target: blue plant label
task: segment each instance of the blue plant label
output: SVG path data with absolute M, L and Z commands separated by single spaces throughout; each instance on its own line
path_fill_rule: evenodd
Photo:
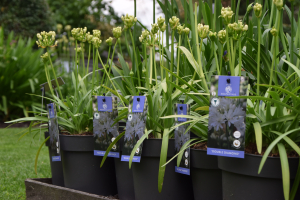
M 180 115 L 187 115 L 187 104 L 177 104 L 177 114 Z M 187 121 L 187 118 L 182 117 L 178 117 L 178 119 L 176 119 L 180 122 L 184 122 Z
M 132 162 L 140 162 L 141 160 L 142 151 L 143 143 L 136 147 L 137 143 L 140 139 L 145 133 L 148 107 L 147 100 L 144 96 L 134 96 L 129 99 L 128 112 L 128 116 L 126 124 L 124 139 L 122 152 L 121 161 L 129 162 L 129 159 L 132 151 L 135 149 L 135 150 L 134 156 Z
M 186 168 L 179 167 L 175 166 L 175 172 L 178 173 L 185 174 L 186 175 L 190 175 L 190 169 Z
M 52 162 L 59 161 L 61 161 L 61 156 L 52 156 Z
M 240 77 L 238 76 L 219 76 L 218 91 L 218 96 L 239 96 L 240 88 Z
M 50 119 L 54 118 L 56 116 L 55 113 L 55 104 L 53 103 L 51 103 L 47 105 L 48 110 L 48 114 L 49 118 Z
M 104 156 L 109 146 L 114 142 L 114 144 L 108 154 L 108 158 L 109 157 L 119 158 L 120 152 L 119 143 L 114 141 L 119 135 L 119 124 L 114 122 L 118 114 L 117 105 L 118 101 L 116 96 L 112 97 L 100 96 L 94 96 L 94 111 L 93 124 L 94 146 L 94 156 Z
M 183 122 L 185 122 L 189 120 L 186 118 L 177 118 L 176 117 L 174 127 L 175 125 L 174 137 L 175 135 L 175 154 L 179 153 L 183 145 L 190 140 L 190 132 L 189 130 L 187 131 L 188 126 L 189 128 L 189 124 Z M 182 156 L 181 163 L 180 161 L 179 166 L 175 166 L 175 172 L 187 175 L 190 175 L 190 148 L 186 148 L 183 153 Z M 190 105 L 186 104 L 175 104 L 175 108 L 174 113 L 176 115 L 189 115 L 190 113 Z
M 107 156 L 107 157 L 111 157 L 118 158 L 120 157 L 120 153 L 118 152 L 109 152 Z M 94 155 L 97 156 L 104 156 L 106 152 L 107 151 L 94 150 Z
M 112 97 L 104 96 L 97 96 L 98 107 L 98 111 L 105 112 L 112 112 L 113 108 L 112 103 Z
M 247 99 L 229 98 L 225 96 L 232 96 L 247 95 L 248 83 L 248 77 L 212 76 L 211 81 L 211 94 L 209 111 L 208 130 L 207 153 L 208 155 L 223 156 L 227 157 L 244 158 L 245 140 L 246 118 Z M 222 93 L 228 85 L 228 82 L 230 82 L 232 90 L 227 89 L 226 93 L 230 93 L 227 95 Z M 232 78 L 230 80 L 227 81 L 228 78 Z M 217 95 L 216 91 L 218 91 L 218 95 Z M 238 85 L 238 88 L 235 87 Z
M 132 112 L 135 113 L 140 112 L 140 113 L 144 111 L 145 96 L 134 96 L 133 99 Z
M 129 162 L 130 158 L 130 155 L 122 155 L 121 157 L 121 161 Z M 141 156 L 133 156 L 132 162 L 138 162 L 139 163 L 141 159 Z
M 50 150 L 52 155 L 52 162 L 59 161 L 61 161 L 60 154 L 60 147 L 59 132 L 58 122 L 56 114 L 56 108 L 54 103 L 49 103 L 51 104 L 47 104 L 48 116 L 48 130 L 50 138 Z

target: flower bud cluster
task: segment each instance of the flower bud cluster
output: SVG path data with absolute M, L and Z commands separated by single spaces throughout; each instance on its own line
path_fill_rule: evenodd
M 159 30 L 159 28 L 158 24 L 155 23 L 150 25 L 152 26 L 151 30 L 152 35 L 153 34 L 157 34 Z
M 273 0 L 273 2 L 279 11 L 280 10 L 283 8 L 283 0 Z
M 274 26 L 270 31 L 270 32 L 275 38 L 278 34 L 278 31 Z
M 100 40 L 101 32 L 100 30 L 93 30 L 93 35 L 94 37 L 98 37 Z
M 57 41 L 55 41 L 55 39 L 56 33 L 53 31 L 47 32 L 43 31 L 43 32 L 37 34 L 38 41 L 36 41 L 37 45 L 42 48 L 51 47 L 57 46 Z
M 89 31 L 86 35 L 86 40 L 89 44 L 92 43 L 92 40 L 94 36 L 90 34 L 90 33 Z
M 142 34 L 139 38 L 139 41 L 142 43 L 151 43 L 150 39 L 149 35 L 150 37 L 150 35 L 149 31 L 145 30 L 141 32 L 143 33 Z
M 109 37 L 106 41 L 106 42 L 110 47 L 112 44 L 113 38 L 111 37 Z
M 73 49 L 78 53 L 82 52 L 82 48 L 80 47 L 75 48 Z
M 72 36 L 76 39 L 74 40 L 80 40 L 78 41 L 85 42 L 86 40 L 86 36 L 87 28 L 85 27 L 83 28 L 73 28 L 71 32 Z
M 58 39 L 58 43 L 68 43 L 68 40 L 66 36 L 64 35 L 63 34 L 61 39 Z
M 113 28 L 112 33 L 113 31 L 113 36 L 118 39 L 119 38 L 121 37 L 122 32 L 122 28 L 120 27 L 115 27 L 117 28 Z
M 56 26 L 58 34 L 59 33 L 60 33 L 63 27 L 63 25 L 61 24 L 57 24 Z
M 254 12 L 257 18 L 260 18 L 262 14 L 262 5 L 258 3 L 256 3 L 253 8 L 254 10 Z
M 121 17 L 121 18 L 124 23 L 124 28 L 125 30 L 129 29 L 137 22 L 137 18 L 131 15 L 126 14 L 126 15 Z
M 71 25 L 66 25 L 65 27 L 65 31 L 70 31 L 71 29 Z
M 184 32 L 187 36 L 190 32 L 190 29 L 186 27 L 186 28 L 183 29 L 183 34 Z
M 197 29 L 198 34 L 201 39 L 202 39 L 206 38 L 209 32 L 209 25 L 204 25 L 199 23 Z
M 176 30 L 178 25 L 179 25 L 179 18 L 178 18 L 175 16 L 173 16 L 173 17 L 169 19 L 170 27 L 171 25 L 172 30 Z
M 209 38 L 212 39 L 210 40 L 214 42 L 215 41 L 217 37 L 217 33 L 215 32 L 209 32 Z
M 99 48 L 102 42 L 102 40 L 101 39 L 97 37 L 93 37 L 92 41 L 92 45 L 93 44 L 95 48 Z
M 233 15 L 234 15 L 233 10 L 232 12 L 231 7 L 227 7 L 227 8 L 222 7 L 221 12 L 221 17 L 223 18 L 224 22 L 226 25 L 230 23 Z
M 232 24 L 230 24 L 228 25 L 229 29 L 230 30 L 232 35 L 235 40 L 238 40 L 248 29 L 248 25 L 243 25 L 242 21 L 240 19 L 237 24 L 236 22 Z
M 186 25 L 183 25 L 183 26 L 179 24 L 177 27 L 178 34 L 180 35 L 184 33 L 184 26 Z
M 218 33 L 218 39 L 221 44 L 224 44 L 226 40 L 226 30 L 220 30 Z
M 47 63 L 49 59 L 48 52 L 47 52 L 41 56 L 43 63 L 46 64 Z

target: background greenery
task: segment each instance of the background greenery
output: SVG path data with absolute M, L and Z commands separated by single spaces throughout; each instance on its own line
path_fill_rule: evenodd
M 8 129 L 0 129 L 0 194 L 0 199 L 6 200 L 15 199 L 26 199 L 25 188 L 24 180 L 28 178 L 44 178 L 51 177 L 50 163 L 47 146 L 43 146 L 39 158 L 38 173 L 35 175 L 34 168 L 35 155 L 39 147 L 41 141 L 43 141 L 43 132 L 41 136 L 37 135 L 35 138 L 29 137 L 25 137 L 18 143 L 18 139 L 20 136 L 19 132 L 25 129 L 23 128 L 10 128 Z M 41 140 L 38 139 L 41 137 Z

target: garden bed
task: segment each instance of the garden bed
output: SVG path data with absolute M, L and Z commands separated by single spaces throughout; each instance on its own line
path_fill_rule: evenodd
M 26 199 L 29 200 L 39 200 L 41 199 L 46 200 L 50 200 L 54 199 L 59 200 L 97 200 L 116 200 L 118 199 L 117 195 L 108 197 L 97 195 L 76 190 L 58 186 L 52 185 L 52 179 L 50 178 L 38 178 L 36 179 L 27 179 L 25 180 L 26 192 Z

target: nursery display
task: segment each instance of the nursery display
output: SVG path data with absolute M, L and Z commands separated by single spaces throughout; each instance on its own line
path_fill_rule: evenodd
M 249 4 L 244 17 L 238 16 L 241 0 L 231 2 L 231 7 L 222 7 L 221 1 L 200 2 L 193 4 L 192 0 L 180 2 L 184 12 L 184 19 L 180 18 L 178 1 L 164 2 L 156 0 L 153 5 L 157 2 L 163 10 L 165 17 L 154 18 L 149 31 L 145 26 L 139 38 L 142 49 L 135 43 L 137 18 L 128 14 L 122 17 L 124 27 L 115 27 L 112 31 L 113 37 L 106 38 L 105 42 L 108 46 L 108 58 L 105 63 L 99 51 L 103 39 L 99 30 L 93 30 L 92 34 L 85 28 L 73 28 L 70 33 L 74 41 L 71 76 L 72 91 L 64 96 L 59 87 L 50 87 L 50 91 L 43 98 L 55 106 L 59 132 L 61 158 L 65 186 L 91 193 L 103 195 L 114 195 L 118 193 L 121 199 L 251 199 L 256 198 L 275 199 L 299 199 L 300 165 L 299 161 L 300 123 L 300 99 L 299 94 L 300 84 L 300 21 L 294 17 L 294 1 L 290 1 L 291 9 L 281 0 L 259 1 Z M 49 49 L 59 45 L 55 40 L 56 32 L 50 31 L 37 34 L 37 45 L 47 51 L 42 57 L 48 85 L 51 86 L 51 78 L 59 85 Z M 31 121 L 28 133 L 51 129 L 52 121 L 48 119 L 46 110 L 42 108 L 34 117 L 26 117 L 11 121 L 11 123 Z M 290 33 L 286 33 L 283 28 L 283 12 L 287 13 L 291 23 Z M 127 178 L 129 182 L 127 191 L 121 189 Z M 120 122 L 126 122 L 125 130 L 119 129 Z M 33 129 L 32 126 L 41 124 L 43 129 Z M 121 40 L 125 41 L 125 51 L 123 50 Z M 89 62 L 92 62 L 93 69 L 89 70 Z M 50 145 L 52 140 L 50 132 Z

